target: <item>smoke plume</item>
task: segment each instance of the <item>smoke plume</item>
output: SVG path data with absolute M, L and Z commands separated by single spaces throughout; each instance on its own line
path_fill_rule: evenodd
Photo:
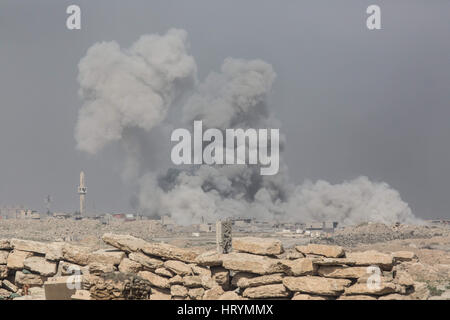
M 348 225 L 356 224 L 369 221 L 390 224 L 397 222 L 403 222 L 414 223 L 419 221 L 413 215 L 407 203 L 402 200 L 399 193 L 384 183 L 371 182 L 367 177 L 359 177 L 359 178 L 339 184 L 333 185 L 325 181 L 317 181 L 316 183 L 306 182 L 302 185 L 296 187 L 289 201 L 286 205 L 286 211 L 288 216 L 293 217 L 300 215 L 305 219 L 311 221 L 339 221 L 341 224 Z
M 80 95 L 84 101 L 84 105 L 79 112 L 79 116 L 75 131 L 75 137 L 79 149 L 94 154 L 109 142 L 121 140 L 125 127 L 137 127 L 148 131 L 164 120 L 171 104 L 181 89 L 191 82 L 195 82 L 196 66 L 193 57 L 187 54 L 186 43 L 187 33 L 183 30 L 170 29 L 165 35 L 144 35 L 128 49 L 123 49 L 115 42 L 104 42 L 93 45 L 79 64 L 79 73 Z
M 261 60 L 250 60 L 226 58 L 218 72 L 212 72 L 201 82 L 197 82 L 196 63 L 187 52 L 187 35 L 185 31 L 172 29 L 162 36 L 156 35 L 144 35 L 129 49 L 121 49 L 116 42 L 94 44 L 79 63 L 79 75 L 80 91 L 84 104 L 80 111 L 75 133 L 79 149 L 94 154 L 109 142 L 118 141 L 123 145 L 126 155 L 123 175 L 137 181 L 136 201 L 140 211 L 150 216 L 170 215 L 180 224 L 188 224 L 228 217 L 248 217 L 289 221 L 336 221 L 346 224 L 374 221 L 387 223 L 416 221 L 407 203 L 402 200 L 398 192 L 384 183 L 372 182 L 365 177 L 334 185 L 324 181 L 309 182 L 296 186 L 289 181 L 288 169 L 281 158 L 279 174 L 261 177 L 259 165 L 200 165 L 150 169 L 148 165 L 150 150 L 153 154 L 161 151 L 161 146 L 149 138 L 163 121 L 170 126 L 167 115 L 170 108 L 176 108 L 174 101 L 181 95 L 189 97 L 179 105 L 183 126 L 191 128 L 194 120 L 202 120 L 204 127 L 222 130 L 234 128 L 280 128 L 280 123 L 270 111 L 268 100 L 276 75 L 271 65 Z M 281 150 L 286 146 L 285 138 L 280 136 Z M 166 135 L 169 145 L 170 135 Z

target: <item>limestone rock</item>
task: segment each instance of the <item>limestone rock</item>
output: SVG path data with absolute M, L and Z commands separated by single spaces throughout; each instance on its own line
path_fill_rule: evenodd
M 142 249 L 145 245 L 149 244 L 147 242 L 141 239 L 128 235 L 120 235 L 109 233 L 107 233 L 102 236 L 102 240 L 106 243 L 110 245 L 128 253 L 132 252 L 136 252 Z
M 195 262 L 198 255 L 199 255 L 196 250 L 192 249 L 179 248 L 168 244 L 162 243 L 147 243 L 142 249 L 143 252 L 149 255 L 160 257 L 167 259 L 177 260 L 189 263 Z
M 18 290 L 17 286 L 12 283 L 6 279 L 2 281 L 2 285 L 5 289 L 10 291 L 14 293 L 16 293 Z
M 291 291 L 307 293 L 319 295 L 330 296 L 338 296 L 344 291 L 347 286 L 351 284 L 351 281 L 346 279 L 341 279 L 325 278 L 314 276 L 305 276 L 303 277 L 285 277 L 283 280 L 283 284 Z
M 183 277 L 183 283 L 185 287 L 190 288 L 194 288 L 201 287 L 204 285 L 200 276 L 189 276 L 189 275 Z
M 163 268 L 159 268 L 155 269 L 155 274 L 166 277 L 170 278 L 173 277 L 174 274 L 170 271 L 168 269 L 161 267 Z
M 7 263 L 7 258 L 9 254 L 9 251 L 4 250 L 0 250 L 0 265 L 6 265 Z
M 250 287 L 256 287 L 265 285 L 282 283 L 283 276 L 279 273 L 280 274 L 274 274 L 261 276 L 257 277 L 247 278 L 243 277 L 237 281 L 237 286 L 244 289 Z
M 330 266 L 321 266 L 318 270 L 319 275 L 324 277 L 350 279 L 357 279 L 362 277 L 366 275 L 367 273 L 367 268 L 365 267 L 350 267 Z
M 52 261 L 58 261 L 63 259 L 63 254 L 62 250 L 65 244 L 64 242 L 55 242 L 47 245 L 47 250 L 45 255 L 45 259 Z
M 7 265 L 8 269 L 19 270 L 23 269 L 24 267 L 24 260 L 29 257 L 33 256 L 33 253 L 25 251 L 13 250 L 8 256 L 7 261 Z
M 315 296 L 313 295 L 298 293 L 299 292 L 295 293 L 291 300 L 327 300 L 330 298 L 326 297 L 320 296 Z
M 82 266 L 64 261 L 60 261 L 58 265 L 58 267 L 57 274 L 61 276 L 71 275 L 88 274 L 89 272 L 89 267 L 87 266 Z
M 96 274 L 111 273 L 115 271 L 116 271 L 116 267 L 114 265 L 110 264 L 101 263 L 97 262 L 92 262 L 88 265 L 89 269 L 89 272 L 93 274 Z
M 150 296 L 150 300 L 171 300 L 171 296 L 170 291 L 169 289 L 153 288 Z
M 84 274 L 81 277 L 75 276 L 69 279 L 67 277 L 66 280 L 67 282 L 67 278 L 71 284 L 74 285 L 78 282 L 81 282 L 81 289 L 85 290 L 89 290 L 93 285 L 99 282 L 102 276 L 104 276 L 103 274 L 93 275 L 95 274 L 87 273 L 89 274 Z M 50 278 L 50 280 L 52 279 L 54 278 Z
M 0 249 L 3 250 L 9 250 L 13 249 L 10 243 L 10 240 L 8 239 L 0 239 Z
M 203 298 L 203 300 L 218 300 L 224 293 L 224 291 L 221 286 L 217 286 L 205 291 Z
M 130 259 L 134 261 L 139 263 L 145 267 L 152 270 L 162 267 L 164 262 L 160 259 L 152 257 L 150 257 L 142 253 L 130 253 L 128 257 Z
M 352 295 L 348 296 L 342 295 L 344 296 L 340 296 L 337 300 L 377 300 L 377 298 L 371 296 L 365 295 Z
M 235 252 L 223 255 L 223 266 L 227 269 L 237 271 L 249 272 L 263 275 L 267 274 L 283 272 L 287 271 L 290 268 L 284 264 L 280 260 L 262 256 L 254 255 L 246 253 L 233 253 Z
M 389 254 L 382 253 L 374 250 L 368 250 L 370 251 L 359 252 L 355 252 L 347 253 L 347 258 L 355 261 L 355 265 L 362 266 L 360 265 L 366 266 L 375 265 L 379 266 L 382 270 L 390 270 L 393 265 L 393 257 Z
M 170 288 L 171 295 L 174 297 L 183 297 L 183 298 L 187 296 L 188 295 L 188 291 L 187 288 L 181 285 L 172 285 Z
M 373 277 L 374 273 L 372 273 L 368 272 L 367 274 L 357 279 L 357 283 L 367 284 L 369 280 L 369 282 L 374 282 L 371 280 L 375 279 Z M 393 279 L 391 275 L 383 273 L 381 274 L 380 275 L 380 279 L 379 279 L 381 283 L 388 283 L 392 282 Z
M 36 286 L 42 286 L 45 280 L 45 277 L 35 274 L 28 273 L 24 273 L 21 271 L 16 271 L 15 276 L 15 284 L 20 286 L 27 285 L 31 287 Z
M 31 271 L 47 277 L 55 275 L 57 270 L 57 263 L 47 261 L 45 258 L 42 257 L 32 256 L 27 258 L 23 261 L 23 264 L 25 268 L 30 270 Z
M 414 281 L 413 279 L 407 272 L 403 271 L 397 271 L 394 279 L 393 282 L 400 285 L 408 287 L 414 285 Z
M 288 251 L 286 255 L 286 259 L 293 260 L 299 259 L 300 258 L 304 258 L 305 256 L 305 255 L 297 251 Z
M 338 246 L 331 245 L 313 244 L 309 244 L 306 246 L 295 246 L 296 250 L 304 254 L 311 254 L 334 258 L 344 257 L 345 253 L 342 247 Z
M 262 298 L 284 298 L 289 296 L 290 295 L 289 290 L 288 292 L 283 284 L 268 284 L 270 285 L 266 285 L 255 287 L 250 287 L 244 290 L 243 295 L 245 297 L 253 299 Z
M 2 288 L 0 288 L 0 300 L 1 300 L 9 298 L 9 296 L 11 295 L 11 291 L 10 293 L 9 291 Z
M 217 299 L 220 300 L 243 300 L 246 299 L 242 297 L 237 294 L 236 292 L 232 291 L 228 291 L 224 293 Z
M 317 266 L 312 262 L 315 261 L 311 258 L 298 258 L 300 259 L 292 260 L 283 260 L 283 264 L 285 264 L 289 268 L 287 272 L 286 273 L 293 276 L 311 275 L 315 274 L 317 270 Z
M 165 278 L 151 272 L 147 271 L 139 271 L 138 275 L 149 282 L 152 286 L 160 288 L 168 288 L 170 287 L 168 279 Z
M 71 245 L 66 243 L 62 248 L 62 252 L 64 260 L 80 265 L 85 266 L 86 264 L 87 266 L 90 261 L 90 255 L 89 248 L 79 246 Z
M 396 292 L 396 288 L 395 284 L 388 282 L 382 282 L 378 285 L 370 285 L 370 286 L 366 283 L 357 283 L 345 289 L 345 295 L 384 295 Z
M 125 273 L 137 273 L 142 270 L 143 270 L 143 266 L 139 263 L 127 258 L 124 258 L 119 265 L 118 269 L 119 269 L 120 272 Z
M 32 301 L 39 300 L 45 300 L 45 294 L 44 296 L 42 295 L 34 296 L 36 295 L 24 295 L 26 296 L 21 296 L 15 297 L 11 300 L 27 300 L 34 300 Z
M 215 287 L 219 284 L 210 277 L 211 276 L 205 275 L 201 275 L 198 277 L 200 277 L 202 282 L 202 286 L 206 289 L 211 289 Z M 228 284 L 224 285 L 221 285 L 221 286 L 224 290 L 228 290 L 229 286 Z
M 232 243 L 233 250 L 260 255 L 277 255 L 283 253 L 283 247 L 281 241 L 276 239 L 265 238 L 247 237 L 241 238 L 233 238 Z
M 248 279 L 256 277 L 260 276 L 259 275 L 247 272 L 237 272 L 232 276 L 231 281 L 231 283 L 233 287 L 237 287 L 238 286 L 237 283 L 242 279 Z
M 189 298 L 193 299 L 194 300 L 201 300 L 204 294 L 205 290 L 202 288 L 192 288 L 188 290 L 188 294 Z
M 83 301 L 92 300 L 91 295 L 90 297 L 90 292 L 87 290 L 76 290 L 74 294 L 71 296 L 71 300 L 81 300 Z
M 211 267 L 211 276 L 214 281 L 220 285 L 224 286 L 228 286 L 230 283 L 230 272 L 226 269 L 222 267 Z
M 194 264 L 191 264 L 190 266 L 194 274 L 197 275 L 203 276 L 210 277 L 212 276 L 211 269 L 206 267 L 198 266 Z
M 184 283 L 184 282 L 183 278 L 179 275 L 175 275 L 175 276 L 169 279 L 169 283 L 171 286 L 174 285 L 180 285 Z
M 317 258 L 312 258 L 315 265 L 322 266 L 352 266 L 356 264 L 356 262 L 355 261 L 348 258 L 334 258 L 321 257 Z
M 200 266 L 221 266 L 222 264 L 222 254 L 219 254 L 215 251 L 209 251 L 199 254 L 196 258 L 196 259 L 195 263 L 199 265 Z
M 118 272 L 103 274 L 92 279 L 90 289 L 89 289 L 91 297 L 95 300 L 146 300 L 150 298 L 151 290 L 152 290 L 149 282 L 141 277 L 131 274 L 126 274 Z
M 0 279 L 4 279 L 8 277 L 8 269 L 6 265 L 0 265 Z
M 47 251 L 48 247 L 48 245 L 44 243 L 35 241 L 27 240 L 15 239 L 11 239 L 10 242 L 11 246 L 16 250 L 22 251 L 26 251 L 45 255 Z
M 413 252 L 409 251 L 396 251 L 391 254 L 394 259 L 394 261 L 399 262 L 407 261 L 411 261 L 417 259 L 417 255 Z
M 410 295 L 411 299 L 418 300 L 427 300 L 430 296 L 430 292 L 426 283 L 422 282 L 415 282 L 414 285 L 414 292 Z
M 180 261 L 174 260 L 169 260 L 164 262 L 164 267 L 169 270 L 181 276 L 186 276 L 184 275 L 192 274 L 192 270 L 190 266 L 187 264 Z
M 118 266 L 122 260 L 122 259 L 126 257 L 126 254 L 122 251 L 107 249 L 102 249 L 94 252 L 89 255 L 89 263 L 94 263 L 92 262 L 108 265 Z
M 420 262 L 412 261 L 406 261 L 396 265 L 393 269 L 395 271 L 405 271 L 416 281 L 422 282 L 427 281 L 438 282 L 445 281 L 450 278 L 450 265 L 445 265 L 439 264 L 431 265 Z
M 378 300 L 411 300 L 411 298 L 405 295 L 395 294 L 395 293 L 393 294 L 387 294 L 389 295 L 379 297 Z

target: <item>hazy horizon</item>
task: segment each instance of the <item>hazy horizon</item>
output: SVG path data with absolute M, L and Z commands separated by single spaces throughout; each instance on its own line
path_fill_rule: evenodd
M 135 187 L 122 179 L 122 149 L 116 144 L 108 145 L 101 153 L 90 155 L 76 149 L 74 133 L 82 100 L 79 96 L 78 65 L 90 47 L 98 42 L 115 40 L 123 48 L 127 48 L 144 34 L 164 34 L 173 27 L 186 30 L 189 49 L 197 64 L 199 81 L 203 81 L 211 71 L 219 71 L 224 58 L 261 59 L 272 65 L 277 75 L 268 98 L 271 110 L 281 122 L 280 132 L 287 138 L 283 157 L 289 168 L 289 177 L 299 185 L 305 180 L 325 180 L 331 183 L 341 183 L 363 175 L 376 182 L 384 181 L 399 192 L 403 201 L 407 202 L 416 216 L 425 219 L 450 218 L 450 199 L 447 188 L 450 177 L 450 127 L 447 122 L 450 115 L 450 43 L 448 39 L 450 3 L 445 1 L 376 1 L 382 9 L 382 30 L 370 31 L 365 27 L 365 9 L 373 1 L 307 1 L 299 3 L 254 0 L 245 2 L 231 1 L 216 3 L 204 0 L 178 1 L 58 1 L 4 0 L 0 5 L 0 88 L 1 106 L 0 129 L 0 206 L 20 204 L 45 212 L 45 196 L 52 195 L 52 211 L 77 211 L 79 204 L 77 190 L 80 170 L 86 173 L 88 212 L 133 212 L 132 203 Z M 66 29 L 66 7 L 71 4 L 80 5 L 82 12 L 82 30 L 72 31 Z M 149 155 L 149 162 L 160 163 L 162 155 Z M 171 145 L 169 135 L 166 144 Z

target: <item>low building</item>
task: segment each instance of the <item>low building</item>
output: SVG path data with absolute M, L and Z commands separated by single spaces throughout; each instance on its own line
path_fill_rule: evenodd
M 112 216 L 114 219 L 123 220 L 125 219 L 125 214 L 121 213 L 117 213 L 119 214 L 113 214 Z
M 4 218 L 5 219 L 17 219 L 19 216 L 21 211 L 26 209 L 24 205 L 7 205 L 5 206 L 1 206 L 0 209 L 0 216 Z
M 40 220 L 41 218 L 41 217 L 40 213 L 34 211 L 34 212 L 31 213 L 31 219 L 36 220 Z
M 72 215 L 69 213 L 59 212 L 55 212 L 54 214 L 53 212 L 53 217 L 60 219 L 67 219 L 71 217 Z
M 208 233 L 211 232 L 215 232 L 215 225 L 210 223 L 203 223 L 198 225 L 198 231 L 200 232 L 204 232 Z
M 169 215 L 165 215 L 161 217 L 161 224 L 164 226 L 171 226 L 175 225 L 175 222 L 172 217 L 168 216 Z

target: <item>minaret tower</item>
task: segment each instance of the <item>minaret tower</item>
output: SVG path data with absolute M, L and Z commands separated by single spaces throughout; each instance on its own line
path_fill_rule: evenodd
M 80 197 L 80 215 L 83 216 L 84 216 L 85 212 L 85 201 L 86 191 L 87 189 L 85 185 L 85 176 L 83 171 L 81 171 L 80 176 L 80 184 L 78 188 L 78 193 Z

